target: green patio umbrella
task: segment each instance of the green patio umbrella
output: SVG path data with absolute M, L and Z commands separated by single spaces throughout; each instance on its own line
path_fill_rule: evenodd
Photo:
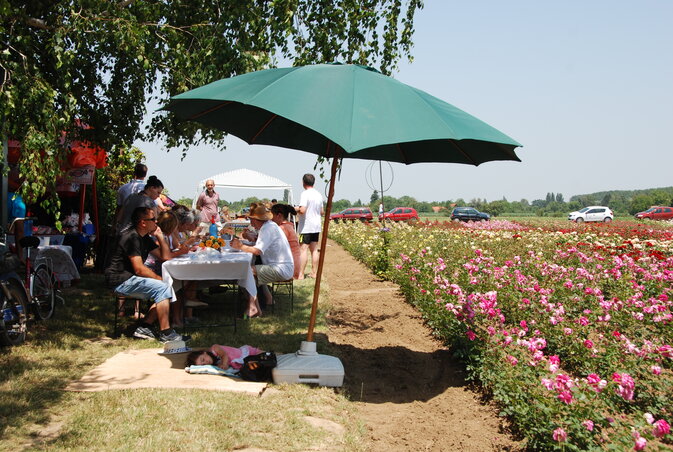
M 180 119 L 195 121 L 237 136 L 250 144 L 271 145 L 305 151 L 332 159 L 331 177 L 322 236 L 320 258 L 307 341 L 312 341 L 335 179 L 339 161 L 344 158 L 380 160 L 409 164 L 423 162 L 446 162 L 476 165 L 492 160 L 509 160 L 520 161 L 514 151 L 520 144 L 487 124 L 457 108 L 420 90 L 404 84 L 373 69 L 358 65 L 319 64 L 307 66 L 263 70 L 220 80 L 173 97 L 163 109 L 172 112 Z

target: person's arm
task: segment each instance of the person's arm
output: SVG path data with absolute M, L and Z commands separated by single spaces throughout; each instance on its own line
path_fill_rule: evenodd
M 254 255 L 258 256 L 262 254 L 261 250 L 253 246 L 244 245 L 239 239 L 238 237 L 235 237 L 231 240 L 230 245 L 232 248 L 251 253 Z
M 173 256 L 170 248 L 168 244 L 168 241 L 159 227 L 157 227 L 152 235 L 157 238 L 158 244 L 159 256 L 162 261 L 170 260 Z
M 149 268 L 145 266 L 142 260 L 141 256 L 137 255 L 138 256 L 128 256 L 131 262 L 134 272 L 136 276 L 149 278 L 153 279 L 162 280 L 162 277 L 159 276 Z
M 203 191 L 200 195 L 199 193 L 198 199 L 197 197 L 196 209 L 201 210 L 202 210 L 204 197 Z
M 214 354 L 219 358 L 220 358 L 220 362 L 218 363 L 218 367 L 227 370 L 230 366 L 230 360 L 225 347 L 214 343 L 211 347 L 210 351 Z

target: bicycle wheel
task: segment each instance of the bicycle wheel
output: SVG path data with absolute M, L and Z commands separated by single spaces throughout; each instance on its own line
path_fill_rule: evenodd
M 2 313 L 0 320 L 0 345 L 19 345 L 25 341 L 27 329 L 27 298 L 24 288 L 17 283 L 7 282 L 7 290 L 9 297 L 6 295 L 5 290 L 0 290 Z
M 35 268 L 31 278 L 31 283 L 30 292 L 32 299 L 32 303 L 35 314 L 39 319 L 44 320 L 51 318 L 55 310 L 55 289 L 51 275 L 47 265 L 42 263 Z

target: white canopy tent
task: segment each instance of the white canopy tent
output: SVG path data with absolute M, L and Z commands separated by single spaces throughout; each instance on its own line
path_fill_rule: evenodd
M 195 208 L 198 197 L 205 187 L 206 180 L 214 180 L 216 189 L 219 187 L 237 189 L 266 190 L 281 190 L 283 195 L 280 199 L 286 200 L 287 204 L 293 205 L 293 199 L 292 186 L 274 177 L 255 171 L 244 168 L 218 174 L 202 180 L 197 187 L 197 193 L 193 201 L 192 207 Z

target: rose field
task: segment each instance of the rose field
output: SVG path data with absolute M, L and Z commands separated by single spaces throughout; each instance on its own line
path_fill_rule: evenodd
M 673 373 L 670 368 L 673 361 L 673 228 L 669 224 L 616 221 L 609 224 L 579 225 L 560 220 L 542 222 L 534 219 L 517 222 L 502 220 L 471 224 L 440 223 L 394 224 L 382 229 L 379 224 L 331 224 L 330 236 L 377 274 L 398 284 L 409 302 L 417 308 L 434 332 L 464 362 L 469 375 L 495 402 L 530 449 L 597 450 L 669 450 L 673 445 L 669 424 L 673 421 Z

